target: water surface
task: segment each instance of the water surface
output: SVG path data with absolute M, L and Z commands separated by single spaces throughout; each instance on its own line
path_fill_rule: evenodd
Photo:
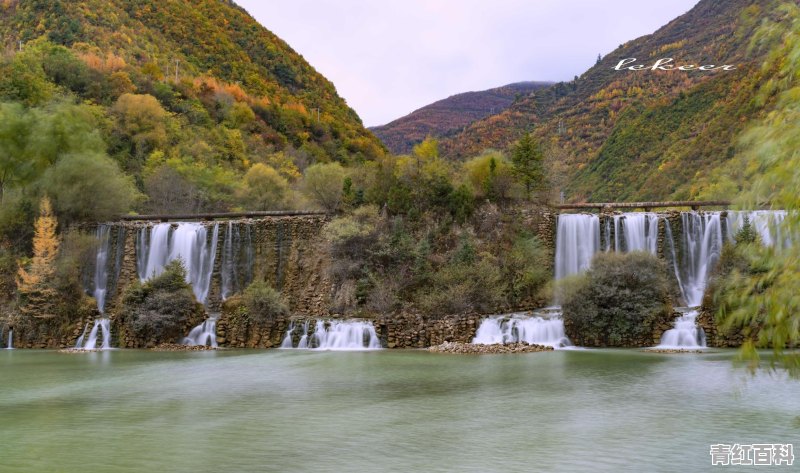
M 48 351 L 0 351 L 0 472 L 108 472 L 305 471 L 324 472 L 399 471 L 609 471 L 702 471 L 710 469 L 709 443 L 794 443 L 800 449 L 796 417 L 800 412 L 800 385 L 779 375 L 751 377 L 731 365 L 732 352 L 673 355 L 648 354 L 633 350 L 559 351 L 521 355 L 465 356 L 430 354 L 422 351 L 318 352 L 291 350 L 166 353 L 127 350 L 69 355 Z M 732 467 L 715 467 L 721 471 L 738 471 Z

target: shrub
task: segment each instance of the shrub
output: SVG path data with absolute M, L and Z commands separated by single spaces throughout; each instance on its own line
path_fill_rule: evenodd
M 427 315 L 436 316 L 469 312 L 483 312 L 494 311 L 502 304 L 503 298 L 502 276 L 498 266 L 488 255 L 480 255 L 476 262 L 472 263 L 455 261 L 445 266 L 434 273 L 431 279 L 429 288 L 418 291 L 417 302 L 419 306 Z
M 242 292 L 242 304 L 246 308 L 249 319 L 255 322 L 261 322 L 274 319 L 279 316 L 288 314 L 289 310 L 285 303 L 282 301 L 280 292 L 276 290 L 263 281 L 254 281 Z
M 175 341 L 185 335 L 185 329 L 198 321 L 196 315 L 203 312 L 202 306 L 196 301 L 191 287 L 186 281 L 186 271 L 181 259 L 176 259 L 169 263 L 162 274 L 143 283 L 136 282 L 127 288 L 123 296 L 121 311 L 121 317 L 140 339 L 157 343 Z
M 505 260 L 506 279 L 509 285 L 508 292 L 509 301 L 513 307 L 524 302 L 533 303 L 533 299 L 540 298 L 539 294 L 543 287 L 549 282 L 551 275 L 550 255 L 537 237 L 533 236 L 524 236 L 517 239 Z
M 562 284 L 560 297 L 567 334 L 577 344 L 587 346 L 640 346 L 654 343 L 653 334 L 656 327 L 668 321 L 671 313 L 669 298 L 669 286 L 665 263 L 654 256 L 644 252 L 633 252 L 628 254 L 600 253 L 594 257 L 591 268 L 582 276 Z

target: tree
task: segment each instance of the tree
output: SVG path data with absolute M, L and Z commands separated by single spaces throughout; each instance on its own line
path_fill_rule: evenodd
M 478 196 L 493 199 L 503 200 L 509 197 L 512 189 L 514 169 L 506 157 L 502 153 L 495 151 L 491 151 L 474 158 L 464 164 L 467 179 L 472 188 L 474 193 Z
M 514 169 L 514 173 L 521 184 L 525 187 L 526 193 L 526 197 L 530 200 L 532 192 L 544 191 L 546 187 L 544 163 L 544 156 L 540 146 L 533 137 L 529 133 L 525 133 L 516 144 L 512 147 L 512 161 Z
M 56 269 L 55 262 L 58 253 L 59 241 L 56 234 L 57 220 L 53 214 L 50 199 L 45 196 L 40 200 L 40 214 L 35 223 L 35 233 L 33 241 L 33 257 L 28 265 L 20 264 L 17 274 L 17 288 L 21 300 L 20 309 L 23 315 L 41 318 L 50 318 L 55 317 L 54 308 L 59 296 L 51 284 Z
M 103 154 L 95 153 L 82 153 L 62 156 L 56 164 L 48 169 L 42 177 L 42 188 L 53 197 L 59 214 L 67 221 L 101 221 L 111 219 L 127 212 L 140 197 L 130 177 L 123 174 L 115 162 Z
M 153 95 L 124 93 L 120 96 L 110 111 L 117 119 L 116 128 L 118 134 L 130 140 L 131 146 L 130 150 L 133 156 L 141 161 L 149 153 L 164 146 L 166 142 L 166 121 L 168 114 Z
M 307 196 L 327 211 L 332 212 L 337 210 L 342 200 L 345 172 L 341 165 L 337 163 L 318 163 L 307 168 L 304 173 L 304 179 L 302 185 L 303 190 Z
M 244 205 L 246 205 L 248 210 L 268 210 L 279 209 L 285 205 L 286 199 L 289 192 L 289 188 L 287 180 L 283 177 L 273 168 L 267 165 L 261 163 L 257 163 L 248 170 L 244 177 L 244 183 L 240 198 Z
M 21 104 L 13 103 L 0 103 L 0 204 L 9 186 L 16 184 L 23 184 L 30 181 L 34 177 L 41 166 L 41 162 L 31 157 L 28 153 L 28 136 L 34 124 L 33 116 L 24 109 Z

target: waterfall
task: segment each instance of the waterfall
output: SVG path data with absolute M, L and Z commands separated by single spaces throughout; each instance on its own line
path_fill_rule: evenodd
M 676 251 L 674 242 L 674 238 L 669 219 L 664 218 L 665 228 L 665 242 L 670 250 L 668 254 L 671 259 L 670 260 L 683 301 L 687 301 L 687 294 L 683 282 L 679 266 L 679 262 Z
M 698 310 L 688 310 L 675 320 L 673 328 L 664 332 L 661 339 L 661 343 L 655 348 L 671 349 L 702 348 L 706 348 L 706 340 L 704 330 L 696 325 L 696 319 L 699 314 Z
M 781 210 L 759 210 L 757 211 L 728 211 L 728 219 L 730 231 L 728 235 L 729 239 L 733 240 L 736 233 L 744 224 L 745 217 L 748 217 L 750 223 L 759 236 L 763 245 L 768 246 L 773 246 L 779 249 L 791 247 L 792 239 L 788 231 L 784 226 L 784 221 L 788 212 Z
M 106 296 L 108 283 L 108 258 L 111 251 L 110 226 L 106 225 L 98 225 L 96 233 L 96 237 L 98 241 L 98 248 L 96 256 L 93 295 L 96 301 L 98 310 L 102 315 L 104 313 Z
M 82 332 L 82 333 L 77 340 L 74 348 L 77 349 L 81 349 L 83 346 L 86 333 L 88 329 L 88 323 L 87 323 L 84 328 Z
M 206 225 L 195 223 L 184 222 L 176 224 L 174 231 L 169 223 L 155 224 L 148 233 L 146 228 L 139 232 L 137 246 L 139 250 L 137 260 L 139 276 L 142 281 L 161 274 L 168 263 L 173 260 L 180 258 L 183 262 L 186 269 L 186 281 L 192 286 L 194 294 L 198 301 L 205 304 L 209 292 L 219 234 L 219 225 L 215 224 L 212 228 L 211 240 L 209 245 Z
M 295 327 L 294 322 L 290 322 L 284 338 L 280 346 L 281 349 L 288 349 L 293 348 L 292 335 Z
M 373 324 L 366 321 L 349 320 L 345 321 L 339 320 L 317 320 L 312 334 L 309 334 L 309 321 L 303 323 L 303 334 L 296 349 L 338 350 L 345 351 L 382 349 L 381 344 Z M 292 322 L 282 343 L 280 348 L 292 348 L 292 341 L 291 334 L 296 327 Z
M 195 346 L 209 346 L 217 349 L 216 332 L 216 317 L 210 317 L 197 326 L 191 329 L 188 335 L 184 338 L 182 342 L 184 345 Z
M 222 258 L 220 270 L 221 276 L 221 296 L 224 301 L 231 295 L 241 291 L 252 281 L 253 255 L 253 250 L 251 236 L 251 227 L 247 224 L 238 224 L 231 221 L 227 224 L 225 232 L 222 253 Z
M 681 278 L 683 285 L 685 302 L 689 308 L 701 305 L 703 295 L 710 272 L 719 258 L 723 244 L 722 220 L 720 213 L 716 212 L 711 213 L 681 212 L 682 225 L 683 251 L 680 264 Z
M 9 329 L 8 336 L 7 350 L 8 349 L 13 349 L 13 329 Z
M 614 244 L 613 249 L 618 252 L 645 251 L 653 254 L 657 254 L 658 236 L 658 229 L 659 215 L 652 213 L 634 212 L 631 212 L 613 216 L 614 228 Z M 610 238 L 610 226 L 607 220 L 606 237 L 608 242 Z M 609 243 L 606 248 L 612 248 Z
M 556 239 L 555 270 L 555 278 L 558 280 L 570 275 L 577 274 L 589 268 L 593 255 L 600 250 L 600 225 L 598 216 L 586 214 L 562 214 L 558 216 Z
M 85 333 L 81 336 L 76 344 L 76 349 L 93 350 L 97 348 L 98 332 L 102 332 L 102 344 L 100 348 L 105 350 L 110 348 L 110 320 L 106 318 L 96 319 L 88 338 L 83 346 L 79 346 L 83 340 Z
M 514 314 L 489 317 L 482 321 L 472 342 L 474 344 L 503 344 L 524 342 L 530 344 L 545 345 L 557 348 L 572 346 L 565 334 L 564 324 L 559 312 L 549 315 L 538 315 Z

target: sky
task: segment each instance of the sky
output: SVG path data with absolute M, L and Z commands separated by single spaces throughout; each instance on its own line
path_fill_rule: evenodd
M 385 124 L 427 104 L 461 92 L 482 90 L 520 81 L 551 81 L 570 80 L 594 64 L 598 54 L 607 54 L 624 42 L 652 32 L 693 7 L 698 0 L 320 0 L 235 0 L 263 25 L 284 40 L 317 70 L 334 83 L 338 92 L 369 126 Z

